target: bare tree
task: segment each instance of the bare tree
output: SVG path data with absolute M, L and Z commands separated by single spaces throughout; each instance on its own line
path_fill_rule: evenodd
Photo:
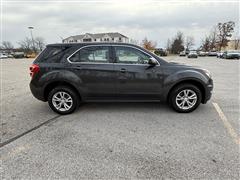
M 205 39 L 202 40 L 201 50 L 205 51 L 209 51 L 210 49 L 210 45 L 211 43 L 208 35 L 207 37 L 206 35 Z
M 15 48 L 14 47 L 11 42 L 7 41 L 3 41 L 2 44 L 1 49 L 8 50 L 6 51 L 11 51 Z
M 166 46 L 167 51 L 170 52 L 171 50 L 171 40 L 168 38 Z
M 188 36 L 187 35 L 185 44 L 186 50 L 190 50 L 190 47 L 191 49 L 194 44 L 194 38 L 192 36 Z
M 44 39 L 41 37 L 36 37 L 34 40 L 35 48 L 33 45 L 32 39 L 31 39 L 27 37 L 25 39 L 17 43 L 20 45 L 20 49 L 26 53 L 34 53 L 32 52 L 36 53 L 37 51 L 41 51 L 43 50 L 45 46 Z
M 20 49 L 21 49 L 26 53 L 33 52 L 34 50 L 33 46 L 32 45 L 32 40 L 30 38 L 26 37 L 25 39 L 17 43 L 20 45 Z
M 184 40 L 183 33 L 179 31 L 174 39 L 173 39 L 171 47 L 171 52 L 174 54 L 178 54 L 182 51 L 184 50 Z
M 234 40 L 234 49 L 237 50 L 240 48 L 240 37 L 236 38 Z
M 156 48 L 157 44 L 157 43 L 150 40 L 149 40 L 145 37 L 142 41 L 142 47 L 148 50 L 154 50 Z
M 45 46 L 44 39 L 41 37 L 36 37 L 34 40 L 36 45 L 37 51 L 42 51 L 43 50 Z
M 222 23 L 218 23 L 218 35 L 217 33 L 218 41 L 218 45 L 220 51 L 223 47 L 226 47 L 229 41 L 229 38 L 232 37 L 232 34 L 234 30 L 235 24 L 233 21 L 229 21 L 229 22 Z
M 208 36 L 209 42 L 209 50 L 215 50 L 217 47 L 217 26 L 214 26 L 211 32 L 210 33 L 209 38 Z

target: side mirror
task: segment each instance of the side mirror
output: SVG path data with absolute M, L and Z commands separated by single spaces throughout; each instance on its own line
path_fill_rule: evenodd
M 148 64 L 154 66 L 158 64 L 158 61 L 155 59 L 151 57 L 148 62 Z

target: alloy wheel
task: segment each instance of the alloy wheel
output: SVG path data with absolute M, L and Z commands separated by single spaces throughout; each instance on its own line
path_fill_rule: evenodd
M 55 108 L 59 111 L 63 112 L 67 111 L 71 108 L 73 104 L 73 100 L 71 96 L 66 92 L 60 91 L 56 92 L 52 97 L 52 103 Z
M 184 110 L 188 110 L 192 108 L 196 103 L 197 102 L 197 98 L 198 98 L 196 93 L 193 90 L 189 89 L 185 89 L 181 91 L 177 94 L 176 99 L 176 104 L 180 109 Z

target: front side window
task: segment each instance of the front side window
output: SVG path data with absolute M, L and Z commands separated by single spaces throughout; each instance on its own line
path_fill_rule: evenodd
M 113 49 L 115 49 L 116 57 L 116 63 L 133 64 L 148 64 L 148 63 L 150 56 L 146 54 L 141 51 L 134 48 L 129 47 L 125 47 L 117 46 Z
M 101 47 L 102 46 L 94 46 L 90 47 L 85 47 L 81 49 L 70 57 L 69 60 L 72 62 L 86 62 L 101 63 L 105 63 L 109 62 L 109 47 L 105 46 Z

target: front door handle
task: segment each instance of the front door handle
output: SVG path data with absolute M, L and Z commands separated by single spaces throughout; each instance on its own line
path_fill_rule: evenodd
M 120 70 L 121 73 L 125 73 L 126 71 L 127 70 L 123 68 Z
M 81 65 L 77 65 L 76 67 L 75 65 L 75 69 L 82 69 Z

